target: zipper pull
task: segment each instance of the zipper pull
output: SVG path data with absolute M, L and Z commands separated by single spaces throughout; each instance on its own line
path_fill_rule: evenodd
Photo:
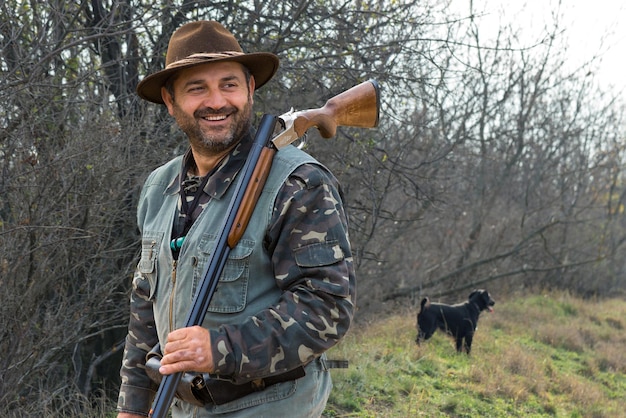
M 176 284 L 176 278 L 177 260 L 173 260 L 172 267 L 171 279 L 172 283 L 172 287 L 171 292 L 169 296 L 169 323 L 170 333 L 174 328 L 174 320 L 173 315 L 174 303 L 174 299 Z
M 177 260 L 173 260 L 172 267 L 172 283 L 175 284 L 176 282 L 176 276 L 177 264 Z

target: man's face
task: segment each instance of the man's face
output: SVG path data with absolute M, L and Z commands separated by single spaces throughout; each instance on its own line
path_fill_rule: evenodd
M 189 138 L 192 148 L 211 154 L 219 154 L 234 146 L 248 131 L 251 124 L 254 84 L 252 76 L 248 84 L 242 65 L 235 62 L 218 62 L 205 64 L 181 70 L 176 76 L 173 85 L 173 96 L 163 87 L 162 95 L 169 112 Z

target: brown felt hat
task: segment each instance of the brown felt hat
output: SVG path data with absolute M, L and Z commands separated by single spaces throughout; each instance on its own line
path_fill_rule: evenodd
M 264 52 L 256 53 L 244 53 L 235 37 L 219 23 L 214 21 L 198 21 L 183 25 L 173 33 L 170 39 L 166 56 L 166 69 L 147 76 L 138 85 L 137 92 L 140 97 L 151 102 L 162 104 L 161 87 L 165 85 L 167 79 L 179 70 L 197 65 L 220 61 L 232 61 L 241 63 L 248 68 L 255 79 L 257 89 L 259 88 L 272 78 L 279 66 L 279 60 L 276 55 Z

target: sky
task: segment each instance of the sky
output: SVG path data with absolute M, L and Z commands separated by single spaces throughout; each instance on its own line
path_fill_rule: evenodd
M 561 0 L 560 10 L 565 36 L 570 46 L 567 55 L 573 68 L 588 61 L 596 55 L 600 55 L 601 65 L 597 72 L 597 81 L 606 88 L 615 88 L 626 92 L 626 0 Z M 451 0 L 451 6 L 467 13 L 472 2 L 475 10 L 485 12 L 483 19 L 485 29 L 492 25 L 495 29 L 500 22 L 513 22 L 523 28 L 523 32 L 529 37 L 529 41 L 536 40 L 547 22 L 552 22 L 551 11 L 559 7 L 559 0 L 523 0 L 518 2 L 511 0 Z

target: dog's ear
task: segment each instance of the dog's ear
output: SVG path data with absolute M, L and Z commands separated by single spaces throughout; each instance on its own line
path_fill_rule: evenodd
M 472 298 L 477 295 L 482 291 L 478 290 L 473 290 L 468 297 L 468 299 L 472 299 Z
M 485 291 L 485 296 L 486 302 L 490 305 L 494 305 L 495 303 L 491 295 L 488 291 Z

